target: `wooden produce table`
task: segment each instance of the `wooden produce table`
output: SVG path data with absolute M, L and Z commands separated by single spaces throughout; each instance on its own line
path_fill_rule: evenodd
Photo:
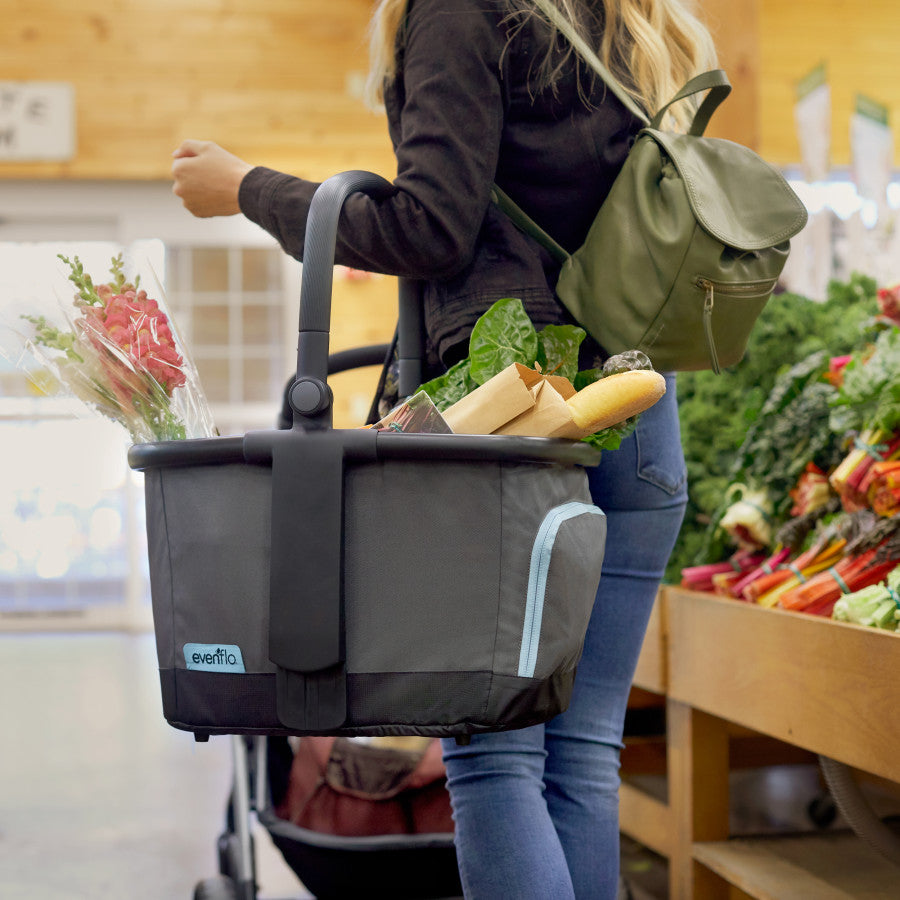
M 900 782 L 900 716 L 896 697 L 900 668 L 900 635 L 805 614 L 777 610 L 666 586 L 660 592 L 641 655 L 634 686 L 665 697 L 667 800 L 660 800 L 623 781 L 621 793 L 621 831 L 668 859 L 671 900 L 712 900 L 747 897 L 773 900 L 836 900 L 900 896 L 900 870 L 851 834 L 823 833 L 790 837 L 729 839 L 729 772 L 735 761 L 734 736 L 764 738 L 806 754 L 824 755 L 893 783 Z

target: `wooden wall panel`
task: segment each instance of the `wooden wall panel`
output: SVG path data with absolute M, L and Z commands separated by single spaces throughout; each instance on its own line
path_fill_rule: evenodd
M 81 0 L 77 4 L 54 0 L 0 0 L 4 24 L 0 34 L 0 80 L 65 80 L 75 84 L 78 122 L 78 155 L 65 164 L 0 164 L 0 178 L 167 179 L 171 149 L 186 135 L 217 140 L 252 161 L 319 178 L 345 168 L 365 167 L 391 176 L 393 163 L 382 116 L 366 110 L 349 85 L 358 85 L 367 68 L 366 29 L 374 0 Z M 889 107 L 895 133 L 900 119 L 900 80 L 893 78 L 900 42 L 900 4 L 895 0 L 815 0 L 700 0 L 701 11 L 713 30 L 736 91 L 713 120 L 711 132 L 746 142 L 776 163 L 787 164 L 800 160 L 793 114 L 795 83 L 821 61 L 828 63 L 833 97 L 833 154 L 836 165 L 849 163 L 849 123 L 855 92 L 865 92 Z
M 794 117 L 795 87 L 797 82 L 820 63 L 827 63 L 832 101 L 832 158 L 835 166 L 847 166 L 850 161 L 849 129 L 856 93 L 863 93 L 888 107 L 896 147 L 900 142 L 900 83 L 896 76 L 900 54 L 900 4 L 895 0 L 868 0 L 864 4 L 848 0 L 761 0 L 760 47 L 761 144 L 764 155 L 773 162 L 784 164 L 800 161 L 800 153 Z
M 77 91 L 78 157 L 64 164 L 0 164 L 0 177 L 57 178 L 168 179 L 171 152 L 185 136 L 216 140 L 247 160 L 319 179 L 346 168 L 368 168 L 390 177 L 393 163 L 383 117 L 366 109 L 354 89 L 367 69 L 366 31 L 372 0 L 81 0 L 75 5 L 56 0 L 4 0 L 4 27 L 0 32 L 0 80 L 72 81 Z
M 733 88 L 732 92 L 715 114 L 706 133 L 711 136 L 722 137 L 739 142 L 759 152 L 761 141 L 761 107 L 759 91 L 760 71 L 760 0 L 702 0 L 702 15 L 716 42 L 720 64 L 727 72 Z

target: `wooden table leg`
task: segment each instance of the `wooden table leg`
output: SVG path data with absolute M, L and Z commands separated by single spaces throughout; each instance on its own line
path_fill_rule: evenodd
M 674 851 L 669 859 L 669 892 L 671 900 L 728 900 L 729 891 L 726 883 L 700 864 L 695 864 L 692 857 L 692 846 L 695 841 L 725 840 L 729 835 L 729 780 L 728 735 L 724 721 L 669 698 L 667 706 L 669 804 L 672 822 L 676 832 L 673 838 Z

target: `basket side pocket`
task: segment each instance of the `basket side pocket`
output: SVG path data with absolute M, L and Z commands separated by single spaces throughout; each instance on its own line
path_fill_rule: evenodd
M 597 506 L 579 501 L 572 501 L 550 509 L 542 522 L 532 547 L 517 676 L 529 678 L 536 677 L 540 656 L 542 674 L 574 668 L 579 658 L 600 572 L 605 536 L 605 516 Z M 546 628 L 544 622 L 545 610 L 547 614 Z
M 572 669 L 579 656 L 599 577 L 605 542 L 605 515 L 592 503 L 584 470 L 576 468 L 509 466 L 504 471 L 503 503 L 502 602 L 493 670 L 497 675 L 541 679 Z
M 156 619 L 156 589 L 154 585 L 154 623 L 158 635 L 160 627 L 171 628 L 175 668 L 188 668 L 183 649 L 192 644 L 239 647 L 246 673 L 275 672 L 275 668 L 268 658 L 268 615 L 271 483 L 269 470 L 260 467 L 222 466 L 164 469 L 165 519 L 173 586 L 171 625 Z

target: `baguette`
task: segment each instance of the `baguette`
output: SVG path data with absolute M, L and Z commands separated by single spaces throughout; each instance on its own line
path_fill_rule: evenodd
M 638 369 L 608 375 L 587 386 L 573 395 L 566 401 L 574 424 L 587 435 L 619 423 L 646 410 L 660 399 L 666 392 L 665 378 L 654 370 Z

